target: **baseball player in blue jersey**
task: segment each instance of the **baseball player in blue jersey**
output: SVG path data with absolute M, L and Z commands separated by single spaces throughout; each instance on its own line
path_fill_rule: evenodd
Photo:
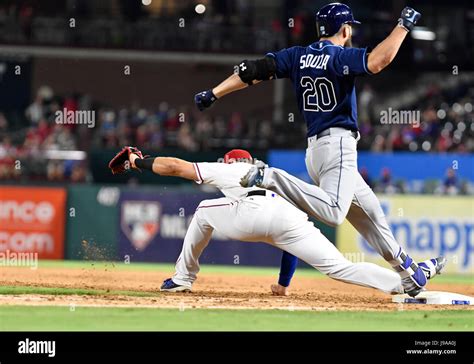
M 264 58 L 256 60 L 244 60 L 238 66 L 238 71 L 214 88 L 197 94 L 195 100 L 197 107 L 202 111 L 227 94 L 270 79 L 289 78 L 292 82 L 299 108 L 307 124 L 308 147 L 306 153 L 306 163 L 308 172 L 315 184 L 308 184 L 279 169 L 255 165 L 244 177 L 241 183 L 243 187 L 257 186 L 274 191 L 309 214 L 330 225 L 337 226 L 347 219 L 379 254 L 400 274 L 405 292 L 414 297 L 423 290 L 430 276 L 440 272 L 447 260 L 441 257 L 417 264 L 395 240 L 376 196 L 360 175 L 357 168 L 357 142 L 360 136 L 358 132 L 355 81 L 357 76 L 377 74 L 392 62 L 406 36 L 422 15 L 410 7 L 404 8 L 393 31 L 369 53 L 367 48 L 351 48 L 352 26 L 361 23 L 354 19 L 351 9 L 346 4 L 332 3 L 320 9 L 316 16 L 316 24 L 319 40 L 305 47 L 299 46 L 268 53 Z M 279 285 L 274 293 L 284 293 L 295 267 L 295 259 L 288 254 L 283 256 Z

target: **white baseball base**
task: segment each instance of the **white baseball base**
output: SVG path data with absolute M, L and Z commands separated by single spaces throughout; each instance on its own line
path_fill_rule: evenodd
M 417 304 L 447 305 L 474 305 L 474 297 L 472 297 L 460 294 L 454 293 L 435 291 L 424 291 L 415 297 L 411 297 L 407 294 L 400 294 L 392 296 L 392 302 L 396 303 Z

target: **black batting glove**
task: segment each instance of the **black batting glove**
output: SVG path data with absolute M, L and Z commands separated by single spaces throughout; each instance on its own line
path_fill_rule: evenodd
M 408 31 L 411 31 L 414 27 L 421 16 L 421 14 L 412 8 L 410 7 L 406 7 L 401 11 L 401 16 L 398 20 L 398 25 L 402 27 Z
M 202 111 L 211 106 L 217 99 L 217 97 L 213 94 L 212 90 L 208 90 L 199 93 L 195 95 L 194 100 L 196 105 L 200 111 Z

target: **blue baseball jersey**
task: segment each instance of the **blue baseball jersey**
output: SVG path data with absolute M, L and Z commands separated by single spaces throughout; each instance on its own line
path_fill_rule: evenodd
M 367 48 L 347 48 L 333 44 L 327 40 L 316 42 L 306 47 L 297 46 L 275 52 L 268 53 L 267 56 L 273 57 L 276 62 L 276 78 L 290 78 L 293 84 L 299 108 L 307 124 L 307 136 L 311 137 L 331 127 L 342 127 L 354 131 L 358 131 L 357 118 L 357 109 L 355 85 L 355 76 L 371 73 L 367 67 Z

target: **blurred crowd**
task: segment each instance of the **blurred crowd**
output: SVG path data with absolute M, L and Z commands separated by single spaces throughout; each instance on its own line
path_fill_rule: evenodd
M 474 87 L 460 88 L 455 96 L 450 95 L 454 91 L 442 92 L 440 88 L 434 85 L 428 88 L 422 100 L 417 105 L 408 105 L 403 111 L 414 111 L 414 116 L 406 124 L 383 124 L 380 113 L 375 112 L 373 104 L 374 92 L 367 83 L 358 96 L 359 106 L 359 126 L 361 137 L 359 144 L 359 150 L 370 150 L 375 152 L 394 151 L 420 151 L 472 153 L 474 149 L 474 113 L 473 109 L 474 97 Z
M 0 4 L 0 43 L 92 47 L 130 49 L 172 50 L 229 53 L 265 53 L 271 49 L 277 49 L 293 45 L 309 44 L 315 41 L 315 13 L 326 1 L 300 0 L 276 0 L 272 1 L 242 0 L 152 0 L 147 7 L 139 0 L 77 0 L 73 1 L 53 0 L 2 0 Z M 473 15 L 466 3 L 452 6 L 448 12 L 441 6 L 434 4 L 424 5 L 416 8 L 423 13 L 423 19 L 437 35 L 436 42 L 421 42 L 414 53 L 411 45 L 402 49 L 406 63 L 402 66 L 409 66 L 411 62 L 459 64 L 472 57 L 474 49 L 474 37 L 465 31 L 473 26 Z M 354 31 L 354 44 L 374 47 L 381 39 L 381 34 L 388 34 L 395 24 L 403 6 L 397 3 L 391 5 L 375 0 L 366 0 L 363 4 L 353 5 L 354 15 L 364 23 Z M 205 11 L 198 14 L 195 9 L 197 4 L 205 4 Z M 73 28 L 70 23 L 72 18 L 76 24 Z
M 125 145 L 137 145 L 146 150 L 153 150 L 165 148 L 178 148 L 189 151 L 198 151 L 239 147 L 263 150 L 270 148 L 274 130 L 269 120 L 245 120 L 240 112 L 233 112 L 229 118 L 218 116 L 212 117 L 205 113 L 198 112 L 194 105 L 173 107 L 166 102 L 160 102 L 156 110 L 137 107 L 118 109 L 109 108 L 96 103 L 87 95 L 70 94 L 57 96 L 49 86 L 41 86 L 38 91 L 34 100 L 24 111 L 24 116 L 27 126 L 19 130 L 12 130 L 5 114 L 0 112 L 0 179 L 16 179 L 27 174 L 30 179 L 45 179 L 52 181 L 69 181 L 78 182 L 90 179 L 87 172 L 87 160 L 71 160 L 68 151 L 89 151 L 93 149 L 116 149 Z M 56 115 L 92 109 L 94 117 L 93 124 L 59 123 Z
M 249 0 L 182 0 L 178 1 L 162 0 L 152 0 L 148 6 L 144 6 L 140 0 L 102 1 L 86 0 L 67 1 L 51 0 L 44 2 L 29 0 L 7 0 L 0 4 L 0 26 L 4 31 L 0 33 L 0 41 L 7 43 L 25 43 L 47 45 L 67 45 L 117 48 L 182 50 L 231 52 L 260 51 L 277 44 L 282 44 L 286 37 L 298 37 L 302 35 L 301 19 L 297 18 L 297 27 L 294 31 L 282 26 L 279 15 L 273 8 L 279 5 L 286 10 L 284 3 L 272 5 L 266 17 L 254 17 L 256 4 Z M 204 14 L 196 14 L 195 7 L 198 3 L 206 5 Z M 68 21 L 73 18 L 79 26 L 71 27 Z M 268 6 L 260 6 L 260 13 L 267 12 Z
M 155 150 L 165 148 L 185 150 L 191 152 L 228 149 L 238 147 L 254 150 L 266 150 L 270 148 L 303 149 L 306 145 L 306 127 L 299 117 L 292 123 L 270 120 L 256 112 L 245 114 L 236 111 L 225 115 L 198 112 L 193 105 L 174 105 L 162 99 L 154 109 L 133 105 L 122 108 L 111 108 L 88 95 L 74 94 L 57 94 L 50 87 L 44 86 L 39 89 L 30 105 L 24 110 L 0 113 L 0 180 L 19 180 L 25 176 L 32 180 L 85 182 L 92 180 L 87 154 L 92 150 L 116 149 L 124 145 L 137 145 L 146 150 Z M 247 0 L 153 0 L 148 7 L 138 0 L 103 1 L 87 0 L 66 1 L 58 0 L 0 0 L 0 43 L 130 49 L 227 53 L 260 53 L 297 44 L 308 44 L 315 40 L 314 13 L 322 3 L 306 0 L 253 1 Z M 440 82 L 424 88 L 425 93 L 417 98 L 408 95 L 408 87 L 403 91 L 413 103 L 396 106 L 398 110 L 404 109 L 418 112 L 409 123 L 386 124 L 381 121 L 380 105 L 386 94 L 377 95 L 370 82 L 364 82 L 358 96 L 359 124 L 361 136 L 358 149 L 379 152 L 401 151 L 433 153 L 474 153 L 474 85 L 441 90 Z M 398 67 L 406 67 L 412 62 L 424 61 L 423 65 L 457 64 L 461 60 L 472 59 L 473 36 L 459 37 L 472 23 L 471 14 L 462 7 L 454 7 L 451 12 L 458 14 L 456 22 L 445 27 L 446 14 L 439 9 L 423 17 L 437 35 L 436 42 L 417 42 L 409 38 L 397 59 Z M 398 7 L 388 8 L 382 3 L 373 0 L 354 10 L 358 18 L 364 20 L 364 25 L 354 29 L 354 44 L 374 45 L 392 28 L 399 11 Z M 369 176 L 368 171 L 360 170 L 375 190 L 389 193 L 414 191 L 412 187 L 392 176 L 390 169 L 385 167 L 378 176 Z M 420 190 L 432 193 L 466 193 L 466 186 L 457 176 L 455 170 L 447 170 L 445 181 L 432 181 Z M 94 111 L 94 126 L 57 123 L 56 112 Z M 288 91 L 282 110 L 296 112 L 294 98 Z M 205 4 L 206 12 L 197 15 L 196 3 Z
M 454 169 L 452 168 L 447 169 L 445 177 L 443 180 L 425 180 L 423 184 L 417 184 L 394 177 L 389 167 L 384 167 L 381 171 L 379 176 L 373 178 L 366 167 L 361 167 L 360 172 L 363 178 L 366 182 L 376 193 L 393 194 L 402 194 L 411 193 L 426 194 L 449 195 L 465 195 L 474 193 L 473 186 L 466 180 L 460 179 Z
M 49 157 L 48 153 L 60 151 L 74 151 L 78 149 L 80 140 L 83 134 L 76 125 L 60 124 L 55 122 L 55 112 L 64 108 L 73 110 L 78 108 L 77 100 L 72 96 L 61 99 L 54 95 L 52 90 L 48 87 L 40 87 L 35 99 L 24 112 L 29 126 L 20 130 L 10 131 L 8 121 L 3 113 L 0 113 L 0 179 L 19 179 L 27 174 L 29 180 L 44 180 L 60 182 L 64 181 L 81 182 L 86 181 L 87 171 L 86 161 L 82 159 L 73 159 L 65 158 L 58 154 L 54 157 Z
M 268 120 L 258 120 L 254 117 L 249 119 L 237 111 L 227 117 L 198 112 L 194 105 L 173 107 L 163 100 L 155 110 L 136 107 L 115 110 L 96 103 L 87 95 L 56 95 L 50 87 L 44 86 L 38 90 L 34 101 L 23 111 L 28 127 L 15 131 L 10 130 L 7 118 L 0 112 L 0 179 L 19 179 L 26 168 L 29 179 L 46 179 L 50 181 L 66 181 L 79 182 L 90 180 L 86 158 L 72 158 L 68 151 L 85 151 L 109 149 L 116 149 L 124 145 L 136 145 L 146 150 L 156 150 L 164 148 L 177 148 L 191 152 L 240 147 L 252 150 L 265 150 L 271 148 L 305 148 L 305 125 L 301 122 L 276 124 Z M 469 88 L 454 101 L 448 102 L 441 91 L 431 91 L 430 101 L 420 104 L 420 119 L 416 124 L 404 125 L 382 125 L 370 110 L 371 88 L 364 88 L 359 98 L 362 105 L 360 150 L 383 151 L 449 152 L 470 153 L 474 151 L 474 121 L 471 101 L 473 88 Z M 410 189 L 401 182 L 393 180 L 389 168 L 382 170 L 382 175 L 374 181 L 365 170 L 360 171 L 377 191 L 390 192 L 406 192 Z M 57 122 L 57 113 L 65 110 L 73 112 L 80 110 L 94 110 L 94 125 L 64 124 Z M 445 193 L 463 193 L 467 191 L 456 178 L 455 171 L 449 170 L 445 182 L 429 186 L 430 192 Z
M 181 106 L 173 109 L 167 102 L 161 102 L 157 110 L 151 110 L 143 108 L 115 110 L 101 107 L 98 111 L 98 127 L 92 138 L 92 143 L 94 147 L 116 148 L 121 145 L 136 144 L 145 149 L 157 149 L 165 147 L 173 148 L 177 147 L 189 151 L 198 151 L 214 149 L 226 149 L 238 146 L 254 149 L 266 149 L 270 147 L 273 135 L 272 124 L 269 120 L 245 120 L 241 112 L 233 112 L 228 118 L 221 116 L 212 116 L 197 111 L 194 106 Z

